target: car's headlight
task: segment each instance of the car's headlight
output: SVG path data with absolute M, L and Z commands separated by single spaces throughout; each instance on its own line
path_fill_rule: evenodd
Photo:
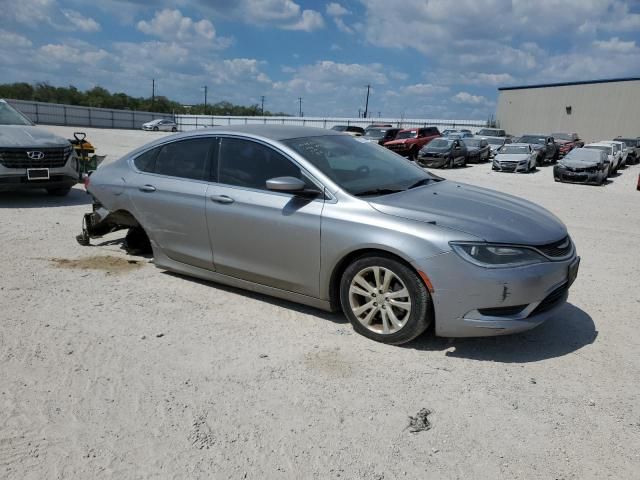
M 533 249 L 526 247 L 512 246 L 508 246 L 497 244 L 493 244 L 469 242 L 450 242 L 451 246 L 456 253 L 465 260 L 476 265 L 487 268 L 505 268 L 528 265 L 546 262 L 548 260 Z

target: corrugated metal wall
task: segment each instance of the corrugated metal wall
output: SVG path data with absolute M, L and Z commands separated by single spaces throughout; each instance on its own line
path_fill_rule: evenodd
M 133 129 L 140 129 L 142 124 L 157 118 L 174 119 L 173 115 L 169 114 L 139 111 L 108 109 L 29 101 L 7 99 L 6 101 L 31 119 L 34 123 L 41 124 L 76 126 L 106 128 Z
M 640 81 L 613 82 L 510 90 L 501 90 L 499 94 L 497 116 L 500 126 L 513 135 L 528 133 L 577 132 L 585 141 L 595 141 L 603 139 L 611 139 L 617 136 L 630 137 L 634 138 L 640 136 Z M 571 113 L 567 113 L 567 107 L 571 107 Z
M 352 125 L 364 127 L 375 123 L 390 124 L 399 127 L 409 128 L 427 126 L 435 126 L 442 130 L 446 128 L 467 128 L 475 132 L 479 128 L 486 127 L 486 121 L 480 120 L 419 119 L 387 118 L 348 118 L 326 117 L 262 117 L 228 116 L 180 115 L 176 115 L 176 120 L 181 131 L 192 130 L 198 128 L 204 128 L 219 125 L 270 124 L 295 125 L 326 128 L 330 128 L 336 125 Z

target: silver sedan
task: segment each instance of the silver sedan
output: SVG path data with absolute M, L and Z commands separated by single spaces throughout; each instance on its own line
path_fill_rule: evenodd
M 577 274 L 579 258 L 563 223 L 545 209 L 516 197 L 434 176 L 391 151 L 342 133 L 313 128 L 259 125 L 238 127 L 221 127 L 162 138 L 100 168 L 91 176 L 88 190 L 95 199 L 94 212 L 85 216 L 86 230 L 78 238 L 82 242 L 118 228 L 128 228 L 149 240 L 157 267 L 294 301 L 327 310 L 343 310 L 357 332 L 377 341 L 399 344 L 415 338 L 434 322 L 436 335 L 455 337 L 496 335 L 531 329 L 556 314 Z

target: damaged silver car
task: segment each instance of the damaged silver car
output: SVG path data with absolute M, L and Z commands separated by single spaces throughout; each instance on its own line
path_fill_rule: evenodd
M 157 267 L 329 310 L 343 310 L 356 331 L 374 340 L 394 344 L 410 341 L 434 323 L 436 335 L 455 337 L 497 335 L 527 330 L 558 314 L 578 273 L 579 257 L 564 224 L 548 211 L 523 199 L 435 176 L 396 154 L 364 140 L 323 129 L 291 126 L 254 125 L 222 127 L 164 137 L 94 171 L 87 189 L 95 200 L 93 212 L 85 215 L 85 229 L 78 239 L 82 244 L 113 230 L 128 228 L 149 241 Z

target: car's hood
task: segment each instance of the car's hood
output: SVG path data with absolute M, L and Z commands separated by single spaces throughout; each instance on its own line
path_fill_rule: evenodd
M 385 145 L 390 145 L 403 144 L 409 142 L 407 141 L 412 141 L 416 139 L 417 138 L 412 137 L 411 138 L 407 138 L 392 140 L 388 142 L 385 143 Z
M 583 161 L 567 159 L 564 159 L 558 163 L 562 164 L 561 165 L 572 168 L 586 168 L 598 166 L 599 162 L 595 161 Z
M 446 153 L 452 150 L 450 147 L 435 147 L 429 146 L 427 145 L 421 149 L 421 154 L 432 153 Z
M 471 153 L 472 152 L 476 152 L 482 149 L 482 147 L 476 146 L 467 146 L 467 151 Z
M 551 243 L 563 239 L 567 234 L 566 227 L 558 218 L 542 207 L 514 196 L 483 188 L 451 181 L 443 181 L 391 195 L 382 196 L 369 200 L 372 207 L 383 213 L 418 221 L 429 222 L 478 237 L 488 242 L 539 245 Z
M 529 154 L 499 154 L 495 156 L 496 161 L 520 161 L 525 160 L 529 158 Z
M 69 141 L 61 137 L 56 135 L 41 127 L 25 125 L 0 125 L 0 147 L 18 148 L 23 147 L 37 147 L 41 148 L 65 146 L 69 145 Z

